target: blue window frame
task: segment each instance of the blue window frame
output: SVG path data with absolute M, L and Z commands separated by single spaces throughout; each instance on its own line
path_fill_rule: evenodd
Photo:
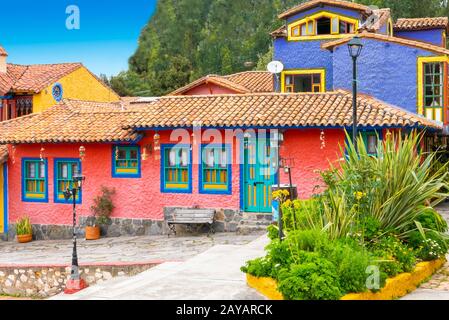
M 199 192 L 203 194 L 232 194 L 232 166 L 231 149 L 229 145 L 210 144 L 206 145 L 201 145 L 201 159 L 199 171 Z
M 64 158 L 54 159 L 54 203 L 73 203 L 73 200 L 65 200 L 64 193 L 68 188 L 72 190 L 73 184 L 73 175 L 76 173 L 81 173 L 81 163 L 79 159 Z M 76 203 L 81 204 L 82 202 L 82 190 L 77 193 Z
M 161 192 L 172 193 L 192 193 L 192 153 L 190 145 L 180 144 L 166 144 L 161 146 Z
M 112 147 L 112 177 L 117 178 L 141 178 L 141 163 L 140 150 L 139 146 L 129 145 L 117 145 Z
M 22 201 L 27 202 L 48 202 L 48 166 L 47 159 L 42 160 L 38 158 L 22 158 Z

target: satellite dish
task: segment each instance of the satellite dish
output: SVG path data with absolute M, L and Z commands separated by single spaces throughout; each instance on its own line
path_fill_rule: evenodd
M 267 65 L 267 69 L 270 73 L 277 74 L 281 73 L 284 69 L 284 65 L 279 61 L 272 61 Z

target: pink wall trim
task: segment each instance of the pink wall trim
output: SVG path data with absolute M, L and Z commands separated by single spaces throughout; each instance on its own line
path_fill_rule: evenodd
M 238 160 L 240 147 L 234 138 L 234 146 L 232 172 L 232 195 L 199 194 L 199 178 L 198 165 L 192 164 L 192 184 L 193 190 L 191 194 L 160 193 L 160 160 L 155 158 L 155 154 L 149 155 L 147 160 L 142 161 L 142 178 L 111 178 L 112 144 L 83 144 L 86 149 L 86 156 L 82 166 L 83 173 L 86 177 L 83 190 L 83 203 L 77 207 L 79 216 L 90 216 L 90 208 L 102 185 L 117 188 L 114 200 L 115 208 L 112 217 L 163 220 L 163 207 L 187 207 L 198 206 L 202 208 L 231 209 L 240 210 L 240 166 Z M 71 225 L 72 221 L 72 213 L 70 204 L 54 203 L 54 158 L 78 158 L 80 144 L 47 144 L 43 145 L 18 145 L 9 160 L 9 219 L 12 224 L 23 215 L 29 215 L 33 224 Z M 325 130 L 325 147 L 321 148 L 320 129 L 305 129 L 303 130 L 288 130 L 285 134 L 285 142 L 281 149 L 282 157 L 294 158 L 295 166 L 292 170 L 293 183 L 298 185 L 300 198 L 306 198 L 321 190 L 313 190 L 320 182 L 318 170 L 326 170 L 329 166 L 329 162 L 336 164 L 341 157 L 340 147 L 344 142 L 344 131 L 337 129 Z M 48 159 L 48 185 L 49 203 L 21 202 L 21 157 L 39 158 L 41 146 L 45 148 L 44 157 Z M 154 132 L 149 131 L 139 145 L 152 145 Z M 161 144 L 177 142 L 169 140 L 170 131 L 161 131 Z M 193 148 L 194 162 L 199 153 L 199 142 Z M 281 172 L 282 183 L 288 183 L 288 175 Z

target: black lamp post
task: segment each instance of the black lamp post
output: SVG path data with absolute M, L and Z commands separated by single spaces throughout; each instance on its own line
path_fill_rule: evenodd
M 361 42 L 360 38 L 356 35 L 349 41 L 348 45 L 349 53 L 352 58 L 353 62 L 353 100 L 352 104 L 353 110 L 353 143 L 356 151 L 357 147 L 357 59 L 360 55 L 363 45 Z
M 277 131 L 276 133 L 277 153 L 277 157 L 276 162 L 277 160 L 276 173 L 278 190 L 280 190 L 281 186 L 280 185 L 280 168 L 281 162 L 280 147 L 284 140 L 284 133 L 280 131 Z M 278 209 L 278 219 L 279 237 L 280 241 L 282 241 L 284 237 L 283 228 L 283 221 L 281 203 L 282 202 L 278 201 L 279 208 Z
M 72 185 L 72 189 L 68 189 L 64 192 L 64 196 L 67 201 L 72 199 L 73 203 L 73 246 L 72 257 L 71 274 L 70 278 L 67 282 L 65 292 L 66 294 L 70 294 L 74 293 L 83 289 L 87 286 L 84 281 L 80 278 L 78 262 L 77 251 L 76 226 L 76 202 L 77 194 L 81 191 L 82 183 L 86 178 L 77 172 L 72 177 L 73 181 Z

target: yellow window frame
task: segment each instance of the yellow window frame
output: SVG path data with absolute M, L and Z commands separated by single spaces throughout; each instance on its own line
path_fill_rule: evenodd
M 287 88 L 293 88 L 292 84 L 287 86 L 285 83 L 285 77 L 288 75 L 301 75 L 316 74 L 320 74 L 320 87 L 318 92 L 325 92 L 326 86 L 325 87 L 326 81 L 326 70 L 324 69 L 296 69 L 292 70 L 286 70 L 281 73 L 281 89 L 283 93 L 288 93 Z M 317 85 L 312 84 L 312 90 L 314 90 Z
M 333 30 L 332 25 L 332 20 L 336 17 L 338 20 L 338 27 L 341 21 L 353 24 L 355 32 L 356 34 L 359 27 L 359 20 L 357 19 L 325 11 L 321 11 L 314 14 L 303 18 L 292 23 L 288 25 L 288 41 L 303 40 L 310 40 L 331 39 L 344 38 L 349 36 L 351 34 L 340 34 L 338 30 Z M 331 22 L 331 34 L 327 35 L 316 35 L 317 27 L 316 20 L 323 17 L 330 18 Z M 293 36 L 292 29 L 305 23 L 306 23 L 306 31 L 307 35 L 303 35 L 300 31 L 300 36 Z M 313 23 L 313 32 L 311 35 L 309 32 L 309 23 Z
M 435 56 L 433 57 L 419 57 L 417 60 L 417 98 L 418 114 L 425 116 L 424 111 L 424 64 L 427 63 L 449 63 L 449 56 Z M 443 74 L 444 78 L 448 76 L 445 71 Z M 443 103 L 446 104 L 446 97 L 444 97 Z M 447 90 L 446 88 L 443 89 Z M 444 120 L 444 114 L 443 117 Z

